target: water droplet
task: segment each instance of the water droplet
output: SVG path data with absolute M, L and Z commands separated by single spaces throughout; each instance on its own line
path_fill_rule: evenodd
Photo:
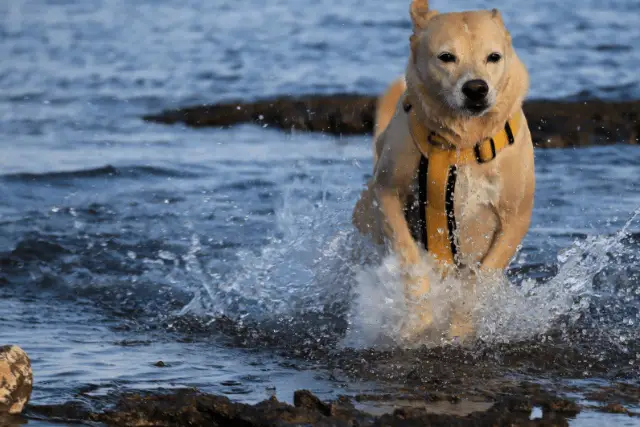
M 176 260 L 176 256 L 172 253 L 168 251 L 161 250 L 160 252 L 159 250 L 158 257 L 161 259 L 171 261 Z

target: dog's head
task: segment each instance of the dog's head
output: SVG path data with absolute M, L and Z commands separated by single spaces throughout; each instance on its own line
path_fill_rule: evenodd
M 429 97 L 456 114 L 464 116 L 482 116 L 494 107 L 506 83 L 509 79 L 510 63 L 518 60 L 512 47 L 511 38 L 498 11 L 494 10 L 439 14 L 435 11 L 429 9 L 428 0 L 414 0 L 409 9 L 413 25 L 413 33 L 410 40 L 411 46 L 411 65 L 415 77 L 424 88 Z

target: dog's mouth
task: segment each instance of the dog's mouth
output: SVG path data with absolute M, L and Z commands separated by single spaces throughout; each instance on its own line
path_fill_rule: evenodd
M 487 111 L 490 106 L 486 101 L 478 102 L 471 102 L 469 101 L 465 103 L 464 108 L 469 114 L 474 115 L 481 115 Z

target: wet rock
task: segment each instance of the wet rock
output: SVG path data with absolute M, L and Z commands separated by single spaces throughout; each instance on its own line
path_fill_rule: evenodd
M 251 123 L 270 126 L 285 130 L 294 130 L 321 132 L 336 134 L 361 134 L 372 132 L 376 98 L 354 94 L 336 94 L 327 96 L 315 95 L 296 97 L 286 96 L 252 102 L 233 101 L 224 103 L 190 107 L 144 116 L 144 120 L 169 124 L 182 123 L 194 127 L 226 127 L 243 123 Z
M 303 408 L 314 411 L 318 411 L 326 416 L 330 416 L 334 413 L 332 405 L 328 405 L 323 402 L 309 391 L 307 390 L 299 390 L 294 393 L 294 406 L 299 408 Z
M 580 412 L 580 407 L 573 401 L 566 399 L 555 398 L 551 397 L 552 398 L 547 398 L 540 402 L 541 405 L 544 409 L 546 411 L 563 414 L 569 416 L 574 416 Z
M 511 397 L 504 400 L 503 407 L 511 412 L 519 413 L 523 413 L 530 414 L 533 409 L 533 405 L 530 399 L 522 397 Z
M 621 414 L 629 414 L 629 410 L 622 405 L 620 404 L 611 403 L 601 408 L 602 413 L 603 412 Z
M 226 426 L 239 425 L 249 427 L 280 425 L 310 425 L 347 426 L 351 424 L 340 418 L 327 422 L 328 417 L 316 409 L 292 406 L 278 401 L 274 398 L 268 399 L 253 406 L 234 402 L 223 396 L 209 395 L 187 390 L 182 390 L 170 395 L 128 395 L 123 397 L 114 410 L 99 414 L 93 414 L 90 419 L 111 425 L 128 426 L 148 425 L 159 426 Z
M 30 361 L 26 353 L 18 346 L 7 345 L 0 347 L 0 414 L 20 414 L 25 406 L 28 402 L 32 391 L 33 376 Z
M 31 418 L 38 419 L 42 419 L 55 422 L 59 421 L 63 422 L 90 421 L 97 416 L 93 414 L 91 409 L 86 403 L 77 401 L 72 401 L 61 404 L 51 405 L 40 405 L 36 406 L 30 405 L 25 414 Z
M 625 382 L 621 382 L 599 387 L 598 389 L 590 391 L 586 396 L 586 399 L 606 403 L 612 403 L 614 404 L 622 402 L 637 405 L 640 400 L 640 384 L 633 384 Z
M 252 102 L 234 101 L 216 104 L 187 107 L 144 116 L 147 121 L 169 124 L 180 123 L 195 127 L 227 127 L 243 123 L 252 123 L 264 126 L 269 126 L 288 131 L 292 130 L 329 133 L 334 135 L 367 134 L 372 133 L 377 97 L 357 94 L 337 94 L 333 95 L 309 95 L 297 97 L 286 96 Z M 542 148 L 580 147 L 591 145 L 604 145 L 618 143 L 638 144 L 640 133 L 640 101 L 612 102 L 599 100 L 579 101 L 564 101 L 532 100 L 525 103 L 524 108 L 535 145 Z

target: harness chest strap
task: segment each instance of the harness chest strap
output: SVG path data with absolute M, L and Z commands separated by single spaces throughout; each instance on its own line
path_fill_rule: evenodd
M 418 191 L 420 226 L 420 239 L 425 249 L 439 262 L 445 264 L 457 264 L 456 222 L 454 208 L 454 193 L 457 177 L 458 165 L 473 163 L 487 163 L 494 159 L 501 151 L 515 142 L 515 133 L 520 127 L 521 113 L 516 114 L 497 135 L 477 143 L 473 148 L 457 149 L 440 136 L 432 132 L 428 132 L 411 109 L 411 104 L 405 101 L 404 108 L 408 115 L 410 129 L 413 140 L 422 155 L 420 161 L 418 173 Z

